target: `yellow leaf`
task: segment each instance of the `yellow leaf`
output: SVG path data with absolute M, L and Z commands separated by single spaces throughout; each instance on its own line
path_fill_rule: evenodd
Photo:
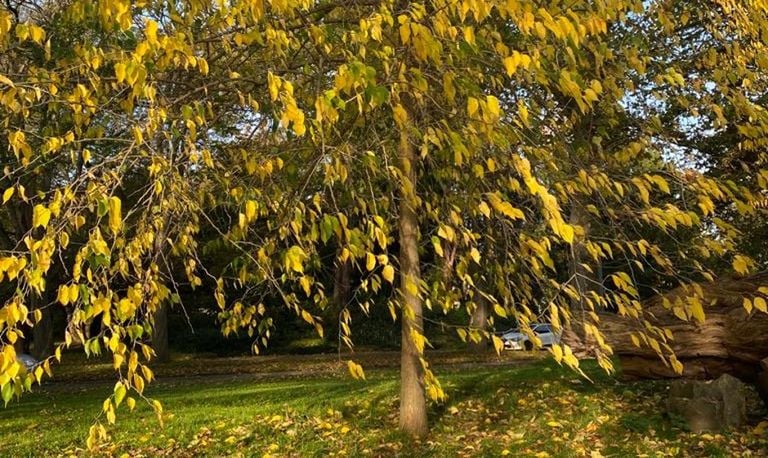
M 402 105 L 398 104 L 393 107 L 393 112 L 396 123 L 400 126 L 402 126 L 406 124 L 408 120 L 408 115 L 406 111 Z
M 122 402 L 127 394 L 127 390 L 124 384 L 120 382 L 117 382 L 114 389 L 115 401 L 115 406 L 119 406 Z
M 41 44 L 43 39 L 45 38 L 45 31 L 41 27 L 33 25 L 30 25 L 29 28 L 30 34 L 30 38 L 31 36 L 32 40 L 39 44 Z
M 477 112 L 479 107 L 479 103 L 477 99 L 473 97 L 469 97 L 467 101 L 467 113 L 470 118 L 473 117 L 476 112 Z
M 350 360 L 347 361 L 348 369 L 353 378 L 365 380 L 365 374 L 362 366 Z
M 255 219 L 257 210 L 257 206 L 256 202 L 252 200 L 248 200 L 246 203 L 245 208 L 245 215 L 248 222 L 252 221 Z
M 42 204 L 36 204 L 33 210 L 33 227 L 41 227 L 45 228 L 48 224 L 51 216 L 51 211 Z
M 499 119 L 501 115 L 501 111 L 499 101 L 495 96 L 490 95 L 486 97 L 486 104 L 487 110 L 490 116 L 493 120 Z
M 69 295 L 69 289 L 66 285 L 62 285 L 59 287 L 57 299 L 62 305 L 66 305 L 70 302 Z
M 482 200 L 478 206 L 478 209 L 482 215 L 483 214 L 486 218 L 490 216 L 490 209 L 487 204 L 483 201 Z
M 497 354 L 500 354 L 504 347 L 504 344 L 501 338 L 495 335 L 491 336 L 494 348 Z
M 693 297 L 689 299 L 690 308 L 689 311 L 691 316 L 702 324 L 705 320 L 705 316 L 702 304 L 697 297 Z
M 268 87 L 270 95 L 271 100 L 276 101 L 279 95 L 279 90 L 281 86 L 281 80 L 273 75 L 272 72 L 268 72 L 267 78 L 268 82 Z
M 367 271 L 371 271 L 375 268 L 376 260 L 375 255 L 371 254 L 373 253 L 368 252 L 367 254 L 366 252 L 366 267 Z
M 672 367 L 676 374 L 681 375 L 682 375 L 683 371 L 684 368 L 682 363 L 674 357 L 671 357 L 670 360 Z
M 518 219 L 525 219 L 524 213 L 519 209 L 514 207 L 508 202 L 504 200 L 496 193 L 493 193 L 488 195 L 489 200 L 494 210 L 500 213 L 513 220 Z
M 117 63 L 114 65 L 114 69 L 116 80 L 119 84 L 120 83 L 124 81 L 126 77 L 126 64 L 122 63 Z
M 384 279 L 390 283 L 393 283 L 394 279 L 394 273 L 395 275 L 394 269 L 391 265 L 387 265 L 383 268 L 382 272 L 382 276 Z
M 753 304 L 751 300 L 750 299 L 745 297 L 744 299 L 743 297 L 743 306 L 747 312 L 747 313 L 751 313 L 751 312 L 753 308 Z
M 303 249 L 298 246 L 293 246 L 287 251 L 285 261 L 285 265 L 288 270 L 300 273 L 303 273 L 303 263 L 307 256 Z
M 734 259 L 732 264 L 735 271 L 740 274 L 744 275 L 749 273 L 749 266 L 748 259 L 741 255 L 737 255 Z
M 761 297 L 755 297 L 753 301 L 755 309 L 756 309 L 762 312 L 768 312 L 768 308 L 765 299 Z
M 78 284 L 73 284 L 68 287 L 69 291 L 68 294 L 69 302 L 74 303 L 78 300 L 79 296 L 79 289 L 80 289 Z
M 554 219 L 550 221 L 550 224 L 553 228 L 556 234 L 560 236 L 564 241 L 570 244 L 573 243 L 574 235 L 574 228 L 570 224 L 566 223 L 560 219 Z
M 471 45 L 475 45 L 475 35 L 474 28 L 471 26 L 465 26 L 467 27 L 463 27 L 463 33 L 465 41 Z
M 4 75 L 0 74 L 0 82 L 6 85 L 11 87 L 15 87 L 15 85 L 12 80 L 11 80 L 7 77 Z
M 5 204 L 13 195 L 15 191 L 15 187 L 10 187 L 4 191 L 2 198 L 3 200 L 3 204 Z
M 109 216 L 109 226 L 114 235 L 118 233 L 122 225 L 121 200 L 115 196 L 110 197 L 108 202 Z
M 407 23 L 402 23 L 399 27 L 399 33 L 401 40 L 401 42 L 405 45 L 407 45 L 409 41 L 411 33 L 410 24 L 406 22 Z
M 146 23 L 145 35 L 149 43 L 153 44 L 157 42 L 157 36 L 158 26 L 157 22 L 153 21 L 154 20 L 149 19 Z
M 563 357 L 563 351 L 560 345 L 558 344 L 553 344 L 551 348 L 551 351 L 555 360 L 559 363 L 560 363 Z

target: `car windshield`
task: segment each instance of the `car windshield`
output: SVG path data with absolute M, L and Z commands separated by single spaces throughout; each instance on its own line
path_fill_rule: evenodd
M 538 325 L 534 329 L 533 328 L 534 332 L 541 334 L 542 333 L 550 333 L 551 331 L 550 326 L 548 325 Z

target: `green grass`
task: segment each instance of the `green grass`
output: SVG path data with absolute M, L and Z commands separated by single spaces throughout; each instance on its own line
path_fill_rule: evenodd
M 587 371 L 595 381 L 594 385 L 548 361 L 537 361 L 518 367 L 437 370 L 450 400 L 430 407 L 432 430 L 428 439 L 416 443 L 397 432 L 397 373 L 390 369 L 371 370 L 366 381 L 351 380 L 337 372 L 279 380 L 255 380 L 253 374 L 174 378 L 152 384 L 146 394 L 163 402 L 165 412 L 163 428 L 149 406 L 140 404 L 132 414 L 121 408 L 116 425 L 108 427 L 109 439 L 98 448 L 98 455 L 241 456 L 394 456 L 589 456 L 593 452 L 608 456 L 669 455 L 730 456 L 747 454 L 763 457 L 768 441 L 763 425 L 723 435 L 696 435 L 683 430 L 680 423 L 663 415 L 664 383 L 620 384 L 588 364 Z M 82 455 L 87 431 L 98 414 L 102 399 L 112 391 L 109 382 L 50 383 L 0 411 L 0 456 Z

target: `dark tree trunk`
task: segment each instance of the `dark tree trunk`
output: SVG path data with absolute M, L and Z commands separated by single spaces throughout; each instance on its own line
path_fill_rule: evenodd
M 323 322 L 327 323 L 324 335 L 324 339 L 328 342 L 330 342 L 340 338 L 340 314 L 347 306 L 352 298 L 351 276 L 352 272 L 352 265 L 349 260 L 341 261 L 338 258 L 341 252 L 340 246 L 337 254 L 337 260 L 334 266 L 333 285 L 333 292 L 328 307 L 322 312 Z M 337 344 L 341 345 L 341 341 Z
M 30 305 L 33 310 L 40 310 L 41 314 L 40 320 L 33 325 L 32 332 L 32 355 L 39 360 L 45 359 L 54 353 L 54 335 L 52 311 L 51 312 L 49 301 L 50 296 L 47 289 L 43 292 L 40 298 L 34 292 L 30 297 Z
M 402 308 L 400 420 L 400 429 L 415 437 L 424 437 L 428 431 L 425 393 L 422 384 L 422 372 L 421 355 L 412 338 L 412 331 L 423 332 L 422 301 L 419 291 L 420 283 L 420 270 L 418 250 L 419 235 L 418 220 L 415 207 L 416 199 L 414 188 L 415 182 L 415 164 L 416 158 L 405 127 L 401 127 L 399 151 L 402 179 L 400 193 L 401 199 L 399 208 L 400 278 L 400 289 Z
M 157 362 L 166 362 L 170 360 L 170 354 L 168 338 L 168 321 L 169 305 L 164 302 L 158 308 L 155 313 L 154 318 L 152 340 L 152 347 L 155 353 Z
M 168 302 L 162 302 L 155 311 L 152 324 L 152 349 L 154 350 L 157 361 L 162 362 L 166 362 L 170 360 L 170 354 L 168 338 L 168 316 L 170 307 Z M 165 244 L 166 231 L 170 222 L 170 217 L 166 216 L 163 227 L 157 233 L 154 243 L 154 250 L 155 262 L 159 264 Z M 168 278 L 171 278 L 170 266 L 168 268 Z
M 343 262 L 339 261 L 336 266 L 334 274 L 334 285 L 332 298 L 332 302 L 337 312 L 346 306 L 350 299 L 351 293 L 351 264 L 349 260 Z
M 21 337 L 18 337 L 16 341 L 15 341 L 13 345 L 15 351 L 17 355 L 19 354 L 26 353 L 26 348 L 25 344 L 27 340 Z

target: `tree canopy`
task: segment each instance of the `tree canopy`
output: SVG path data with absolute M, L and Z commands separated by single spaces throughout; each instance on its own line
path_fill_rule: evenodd
M 768 172 L 765 168 L 768 6 L 762 2 L 606 0 L 602 1 L 432 0 L 417 3 L 385 0 L 100 0 L 38 1 L 0 7 L 0 102 L 4 167 L 0 272 L 8 291 L 0 312 L 0 385 L 5 402 L 50 374 L 61 347 L 33 374 L 24 373 L 13 346 L 40 323 L 49 307 L 67 307 L 66 347 L 78 339 L 87 353 L 111 353 L 118 381 L 103 410 L 110 424 L 123 401 L 131 408 L 153 377 L 150 339 L 159 309 L 179 300 L 176 285 L 212 283 L 224 333 L 246 328 L 259 346 L 266 344 L 270 331 L 265 298 L 275 297 L 323 334 L 322 312 L 330 305 L 325 269 L 348 262 L 361 275 L 351 302 L 339 310 L 343 339 L 351 345 L 355 330 L 348 307 L 386 307 L 403 324 L 402 428 L 418 436 L 427 433 L 425 400 L 446 396 L 423 355 L 428 342 L 423 331 L 425 317 L 488 305 L 496 317 L 512 317 L 536 340 L 527 325 L 543 317 L 555 327 L 574 327 L 596 342 L 600 365 L 611 371 L 611 350 L 600 330 L 599 309 L 610 309 L 636 323 L 635 344 L 651 346 L 675 371 L 683 370 L 669 344 L 670 330 L 652 326 L 644 316 L 642 289 L 689 284 L 690 297 L 668 305 L 679 319 L 703 321 L 706 307 L 697 284 L 725 271 L 744 274 L 765 266 L 765 255 L 752 255 L 742 227 L 749 218 L 764 218 Z M 552 346 L 553 358 L 578 370 L 579 363 L 568 344 Z M 226 251 L 227 261 L 207 266 L 201 253 L 210 245 Z M 477 340 L 489 330 L 468 325 L 456 328 L 464 339 Z M 750 311 L 767 312 L 761 296 L 744 301 Z M 98 317 L 103 325 L 96 335 L 86 337 L 84 327 Z M 364 377 L 363 368 L 350 361 L 352 375 Z M 95 425 L 91 441 L 104 431 Z

